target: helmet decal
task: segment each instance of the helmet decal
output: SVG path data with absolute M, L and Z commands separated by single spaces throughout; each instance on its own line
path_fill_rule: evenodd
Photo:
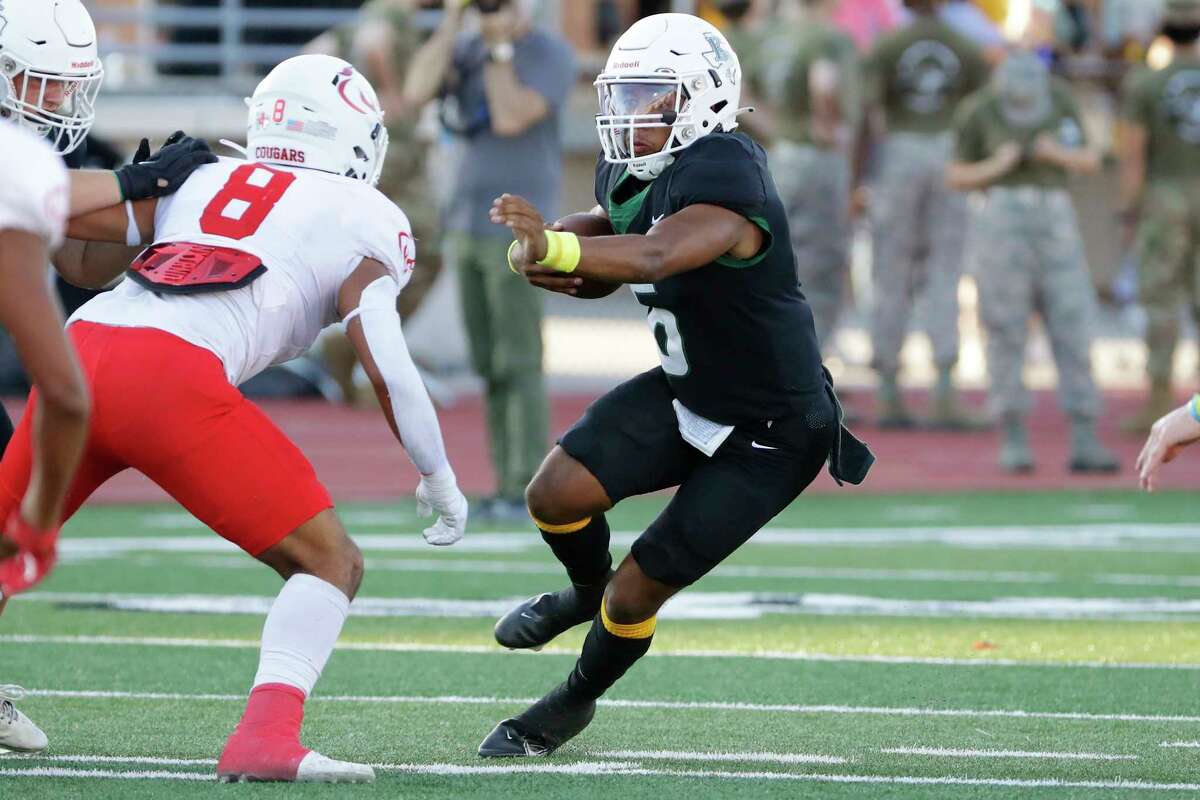
M 710 46 L 711 50 L 702 54 L 713 68 L 718 69 L 731 59 L 731 55 L 724 42 L 711 32 L 703 32 L 703 37 Z
M 339 95 L 348 106 L 362 114 L 368 114 L 369 112 L 355 103 L 347 94 L 351 84 L 357 75 L 353 67 L 346 67 L 334 78 L 334 85 L 337 86 Z M 359 102 L 366 106 L 370 111 L 379 112 L 378 108 L 359 87 L 357 91 Z

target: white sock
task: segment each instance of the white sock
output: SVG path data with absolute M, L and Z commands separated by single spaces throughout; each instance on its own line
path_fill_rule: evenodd
M 262 635 L 259 667 L 253 685 L 279 683 L 299 688 L 306 696 L 310 694 L 331 654 L 347 615 L 350 602 L 345 594 L 330 583 L 308 574 L 296 574 L 287 581 L 268 613 Z

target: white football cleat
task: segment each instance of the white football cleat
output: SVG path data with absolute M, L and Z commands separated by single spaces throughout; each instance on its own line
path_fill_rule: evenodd
M 374 783 L 375 775 L 373 768 L 367 765 L 341 761 L 329 758 L 311 750 L 299 764 L 295 781 L 307 783 Z
M 45 751 L 48 746 L 48 740 L 44 732 L 26 716 L 16 708 L 15 702 L 24 697 L 25 691 L 20 687 L 13 685 L 0 685 L 0 753 L 7 752 L 34 754 Z

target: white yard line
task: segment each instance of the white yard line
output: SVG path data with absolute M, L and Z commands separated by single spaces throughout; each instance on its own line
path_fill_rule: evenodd
M 880 753 L 959 758 L 1001 758 L 1024 759 L 1054 759 L 1108 761 L 1126 761 L 1139 759 L 1138 755 L 1106 754 L 1079 752 L 1052 752 L 956 749 L 917 747 L 913 748 L 882 748 Z
M 1094 523 L 1077 525 L 1017 526 L 937 526 L 854 528 L 767 528 L 751 539 L 747 546 L 821 546 L 867 548 L 930 544 L 969 549 L 1094 550 L 1120 552 L 1200 552 L 1200 527 L 1194 524 Z M 81 552 L 236 552 L 235 547 L 215 535 L 72 538 L 69 533 L 60 546 L 63 555 Z M 473 533 L 454 547 L 459 551 L 515 552 L 546 547 L 530 527 L 512 531 Z M 356 534 L 355 540 L 365 551 L 429 551 L 419 534 Z M 615 546 L 628 546 L 642 531 L 615 531 L 612 538 Z
M 59 754 L 53 755 L 35 754 L 33 755 L 12 755 L 0 760 L 0 764 L 23 761 L 95 764 L 132 764 L 154 766 L 215 766 L 218 760 L 211 758 L 176 758 L 137 756 L 113 756 L 107 755 Z
M 396 764 L 381 768 L 400 773 L 445 776 L 475 776 L 525 774 L 577 775 L 606 775 L 626 777 L 668 777 L 737 780 L 772 780 L 823 783 L 885 785 L 1002 787 L 1015 789 L 1064 788 L 1158 791 L 1200 791 L 1200 783 L 1161 783 L 1138 781 L 1080 781 L 1053 779 L 999 779 L 995 778 L 896 776 L 837 774 L 806 774 L 782 772 L 743 772 L 739 771 L 650 769 L 616 763 L 580 763 L 564 764 L 513 764 L 468 766 L 449 764 Z M 212 774 L 196 772 L 83 770 L 52 767 L 23 769 L 0 769 L 0 777 L 45 777 L 214 781 Z
M 992 583 L 1026 585 L 1093 583 L 1098 584 L 1190 588 L 1200 587 L 1200 576 L 1152 574 L 1102 574 L 1074 576 L 1042 571 L 1019 571 L 843 568 L 839 567 L 781 567 L 721 564 L 706 579 L 780 579 L 878 582 L 887 581 L 930 583 Z M 449 558 L 427 559 L 366 558 L 367 571 L 439 574 L 563 575 L 562 567 L 555 562 L 507 561 Z M 181 567 L 236 570 L 262 570 L 261 564 L 242 555 L 222 555 L 200 556 L 179 554 L 189 556 L 184 561 L 164 556 L 137 556 L 125 559 L 124 564 L 143 567 Z M 108 558 L 115 554 L 76 554 L 63 563 L 70 564 L 89 564 L 97 558 Z
M 706 577 L 732 579 L 758 578 L 777 579 L 841 580 L 874 582 L 883 581 L 971 583 L 1047 584 L 1088 579 L 1066 578 L 1055 573 L 1031 571 L 1007 571 L 843 568 L 833 567 L 780 567 L 722 564 Z M 440 559 L 408 559 L 366 558 L 366 570 L 443 574 L 564 575 L 559 563 L 446 558 Z M 261 564 L 243 556 L 221 556 L 189 557 L 186 561 L 154 556 L 129 558 L 125 563 L 148 567 L 164 566 L 242 570 L 261 570 Z M 1131 576 L 1169 579 L 1175 576 Z M 1194 580 L 1200 585 L 1200 578 L 1187 577 L 1188 582 Z
M 0 776 L 9 777 L 66 778 L 109 779 L 127 780 L 134 779 L 147 779 L 215 782 L 215 775 L 207 773 L 193 772 L 179 772 L 144 770 L 134 771 L 118 771 L 53 767 L 35 767 L 31 768 L 0 768 Z
M 1062 712 L 1035 711 L 1015 709 L 956 709 L 830 705 L 770 704 L 720 701 L 679 701 L 600 699 L 599 705 L 613 708 L 684 711 L 720 711 L 822 715 L 981 718 L 1000 718 L 1171 723 L 1200 723 L 1200 716 L 1116 713 Z M 518 706 L 532 704 L 536 698 L 510 698 L 490 696 L 324 695 L 317 694 L 311 698 L 312 702 L 423 705 L 503 705 Z M 106 690 L 69 690 L 29 689 L 28 696 L 55 698 L 244 702 L 245 694 L 139 692 Z
M 1026 667 L 1031 668 L 1173 670 L 1200 671 L 1200 664 L 1181 663 L 1078 661 L 1039 661 L 1008 659 L 889 656 L 881 655 L 849 655 L 779 651 L 679 650 L 650 650 L 646 657 L 661 658 L 719 658 L 784 661 L 962 667 Z M 238 649 L 259 649 L 260 641 L 250 639 L 226 639 L 66 635 L 0 634 L 0 643 L 61 645 L 90 647 L 98 645 L 144 647 Z M 578 656 L 577 649 L 548 647 L 539 652 L 527 651 L 506 651 L 494 645 L 449 645 L 397 642 L 338 642 L 338 651 L 417 653 L 448 653 L 496 656 Z
M 871 616 L 912 618 L 1167 621 L 1200 621 L 1200 599 L 1183 598 L 1041 597 L 999 597 L 983 600 L 909 599 L 814 592 L 797 593 L 736 591 L 730 592 L 693 591 L 679 594 L 667 602 L 658 616 L 664 619 L 707 620 L 757 619 L 767 615 Z M 17 597 L 18 602 L 47 602 L 117 610 L 162 613 L 187 613 L 265 615 L 274 603 L 275 596 L 255 595 L 183 594 L 39 591 Z M 495 618 L 503 615 L 524 598 L 464 599 L 433 597 L 358 597 L 349 609 L 352 616 L 375 617 Z
M 1200 741 L 1165 741 L 1160 744 L 1160 747 L 1169 748 L 1200 749 Z
M 850 761 L 844 757 L 824 755 L 758 752 L 709 752 L 687 751 L 646 751 L 616 750 L 614 751 L 592 751 L 587 754 L 592 757 L 611 759 L 638 760 L 692 761 L 751 763 L 797 764 L 846 764 Z

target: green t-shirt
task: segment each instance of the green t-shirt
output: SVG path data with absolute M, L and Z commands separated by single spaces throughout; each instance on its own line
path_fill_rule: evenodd
M 1200 176 L 1200 58 L 1186 57 L 1159 71 L 1140 69 L 1130 74 L 1126 80 L 1122 96 L 1122 118 L 1143 128 L 1147 134 L 1147 177 L 1151 179 L 1190 178 Z
M 797 142 L 811 143 L 812 99 L 810 95 L 810 76 L 813 66 L 822 60 L 830 62 L 838 69 L 839 95 L 843 119 L 849 126 L 856 127 L 861 109 L 861 78 L 856 48 L 852 39 L 834 26 L 818 21 L 799 26 L 790 26 L 779 29 L 766 38 L 761 49 L 765 64 L 762 76 L 765 97 L 777 110 L 780 137 Z
M 1013 125 L 1005 117 L 998 94 L 990 86 L 966 99 L 955 118 L 956 158 L 961 162 L 974 163 L 990 158 L 1001 145 L 1007 142 L 1016 142 L 1029 154 L 1037 136 L 1044 132 L 1052 134 L 1064 147 L 1081 148 L 1087 146 L 1087 138 L 1078 107 L 1066 83 L 1056 80 L 1051 85 L 1052 111 L 1040 126 L 1025 128 Z M 996 186 L 1033 186 L 1045 188 L 1063 188 L 1069 175 L 1063 167 L 1035 160 L 1027 156 L 1013 170 L 991 185 Z
M 935 17 L 921 16 L 907 26 L 883 36 L 877 43 L 866 62 L 868 101 L 885 109 L 889 131 L 939 133 L 951 128 L 955 110 L 962 99 L 984 86 L 990 71 L 978 46 Z

